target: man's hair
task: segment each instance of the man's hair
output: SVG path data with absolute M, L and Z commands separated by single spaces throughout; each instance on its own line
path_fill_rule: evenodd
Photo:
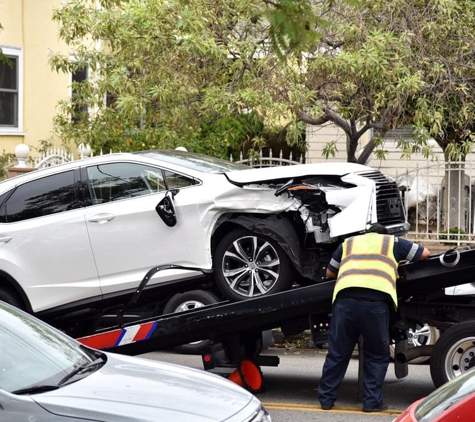
M 388 234 L 388 231 L 386 227 L 378 223 L 375 223 L 369 228 L 367 232 L 370 233 Z

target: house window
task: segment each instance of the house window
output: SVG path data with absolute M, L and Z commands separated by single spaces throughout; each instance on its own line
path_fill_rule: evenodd
M 14 134 L 22 131 L 22 50 L 8 47 L 1 47 L 2 52 L 4 57 L 0 61 L 0 134 Z
M 85 66 L 83 66 L 78 68 L 72 72 L 72 88 L 71 92 L 72 100 L 74 104 L 74 111 L 71 117 L 72 121 L 76 122 L 82 119 L 87 119 L 89 114 L 88 110 L 88 106 L 77 99 L 80 84 L 85 82 L 88 78 L 88 68 Z

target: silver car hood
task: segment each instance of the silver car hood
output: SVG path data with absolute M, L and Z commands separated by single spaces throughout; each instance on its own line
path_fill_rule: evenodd
M 230 171 L 225 173 L 229 180 L 237 184 L 254 183 L 296 177 L 316 175 L 333 175 L 342 176 L 346 174 L 351 173 L 373 170 L 372 168 L 360 164 L 343 162 L 337 163 L 324 163 L 306 164 L 285 166 L 262 168 L 254 168 L 247 170 Z
M 174 421 L 191 422 L 237 420 L 232 417 L 248 406 L 239 420 L 244 420 L 251 415 L 256 406 L 249 406 L 251 401 L 255 403 L 254 396 L 242 388 L 223 378 L 203 371 L 165 363 L 142 359 L 139 365 L 126 356 L 107 354 L 107 363 L 99 370 L 83 379 L 53 391 L 30 396 L 42 407 L 53 414 L 65 417 L 76 417 L 95 421 L 114 422 L 137 421 L 146 422 Z

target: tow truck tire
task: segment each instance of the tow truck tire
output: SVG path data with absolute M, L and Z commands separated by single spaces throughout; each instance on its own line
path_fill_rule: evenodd
M 216 303 L 219 301 L 218 297 L 209 291 L 201 290 L 196 290 L 174 295 L 167 303 L 164 308 L 164 314 L 176 313 L 199 308 L 208 305 Z M 209 340 L 203 340 L 181 345 L 174 348 L 177 352 L 184 354 L 201 354 L 202 350 L 207 347 Z
M 432 379 L 436 389 L 445 383 L 470 369 L 475 366 L 475 320 L 468 320 L 454 325 L 441 334 L 434 347 L 430 362 L 430 370 Z
M 263 295 L 284 291 L 290 288 L 293 282 L 293 268 L 289 258 L 275 240 L 258 233 L 254 233 L 241 228 L 230 231 L 219 243 L 214 254 L 214 261 L 215 281 L 218 288 L 225 297 L 233 301 L 240 301 Z

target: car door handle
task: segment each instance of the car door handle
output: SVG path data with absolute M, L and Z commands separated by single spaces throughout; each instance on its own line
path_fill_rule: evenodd
M 115 218 L 115 215 L 107 213 L 102 213 L 93 216 L 89 218 L 88 219 L 89 222 L 95 222 L 93 223 L 103 224 Z
M 1 236 L 0 234 L 0 243 L 8 243 L 11 239 L 12 241 L 12 237 L 8 236 Z

